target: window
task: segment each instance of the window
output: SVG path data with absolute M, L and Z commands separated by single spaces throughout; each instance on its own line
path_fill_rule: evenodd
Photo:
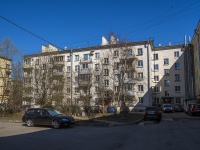
M 63 67 L 61 66 L 57 68 L 57 72 L 63 72 Z
M 125 57 L 126 56 L 132 56 L 132 49 L 127 49 L 129 50 L 124 50 Z
M 176 97 L 175 100 L 177 104 L 181 104 L 181 98 L 180 97 Z
M 79 93 L 79 88 L 77 87 L 75 87 L 75 93 Z
M 49 61 L 50 64 L 54 63 L 53 62 L 53 58 L 50 58 Z
M 176 58 L 179 57 L 179 51 L 175 51 L 174 54 L 175 59 Z
M 95 59 L 100 59 L 100 54 L 99 53 L 95 53 Z
M 109 80 L 104 80 L 104 84 L 105 86 L 109 86 Z
M 141 72 L 138 73 L 138 78 L 143 79 L 143 73 Z
M 118 57 L 119 55 L 119 51 L 114 51 L 114 57 Z
M 166 97 L 169 96 L 169 91 L 165 91 L 165 95 Z
M 69 94 L 71 90 L 69 89 L 71 88 L 67 88 L 67 93 Z
M 40 60 L 38 59 L 36 59 L 36 65 L 39 65 Z
M 144 97 L 138 97 L 139 101 L 139 103 L 144 103 L 143 98 Z
M 133 61 L 130 61 L 126 62 L 126 67 L 130 68 L 133 67 Z
M 78 82 L 78 76 L 75 77 L 75 82 Z
M 157 76 L 154 76 L 154 81 L 157 82 L 159 81 L 159 76 L 155 75 Z
M 154 71 L 158 71 L 159 69 L 159 65 L 158 64 L 154 64 Z
M 79 61 L 79 55 L 75 55 L 75 61 Z
M 115 86 L 115 92 L 119 92 L 119 86 Z
M 155 93 L 160 92 L 160 88 L 157 86 L 153 87 L 154 94 Z
M 119 74 L 115 74 L 115 81 L 119 81 L 120 79 L 120 75 Z
M 109 64 L 109 59 L 108 58 L 104 58 L 104 64 Z
M 90 58 L 90 54 L 84 54 L 84 60 L 89 60 Z
M 56 56 L 55 58 L 54 56 L 54 61 L 57 62 L 62 62 L 63 60 L 63 56 Z
M 138 60 L 138 67 L 143 67 L 143 60 Z
M 181 69 L 180 68 L 180 64 L 181 63 L 177 62 L 174 64 L 175 70 Z
M 166 58 L 164 60 L 164 65 L 168 65 L 169 64 L 169 60 L 170 59 Z
M 69 77 L 67 77 L 67 82 L 70 82 L 71 80 L 71 78 Z
M 80 71 L 80 66 L 78 65 L 75 66 L 75 71 L 78 72 Z
M 175 74 L 175 81 L 180 81 L 180 74 Z
M 89 68 L 88 67 L 88 63 L 84 63 L 86 64 L 82 64 L 82 68 L 85 69 Z
M 164 80 L 164 86 L 169 86 L 170 84 L 169 80 Z
M 119 62 L 115 62 L 114 65 L 114 69 L 119 69 Z
M 143 91 L 144 89 L 143 90 L 143 85 L 138 85 L 138 91 Z
M 169 75 L 169 69 L 164 69 L 164 75 Z
M 104 69 L 104 74 L 105 76 L 109 76 L 109 70 L 108 69 Z
M 28 58 L 24 60 L 24 64 L 30 65 L 31 63 L 31 58 Z
M 71 62 L 71 56 L 67 56 L 67 61 L 70 62 Z
M 153 58 L 154 60 L 158 60 L 158 54 L 153 54 Z
M 67 66 L 67 72 L 70 72 L 71 70 L 71 66 Z
M 97 86 L 95 86 L 95 93 L 98 93 L 99 91 L 99 87 Z
M 99 64 L 95 64 L 95 70 L 98 70 L 100 66 Z
M 154 104 L 159 104 L 159 98 L 154 98 Z
M 143 49 L 142 48 L 138 48 L 137 51 L 138 55 L 143 55 Z
M 175 86 L 175 92 L 180 92 L 181 88 L 180 90 L 180 86 Z
M 42 69 L 46 69 L 46 64 L 43 64 L 42 67 Z
M 99 75 L 96 75 L 95 78 L 96 81 L 99 81 Z

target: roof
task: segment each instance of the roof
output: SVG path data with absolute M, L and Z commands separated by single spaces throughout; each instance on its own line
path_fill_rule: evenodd
M 0 56 L 1 59 L 5 59 L 6 60 L 11 61 L 13 60 L 2 56 Z
M 50 55 L 64 54 L 74 52 L 90 51 L 94 50 L 92 51 L 97 50 L 106 49 L 115 48 L 127 46 L 134 46 L 141 45 L 150 44 L 152 48 L 153 46 L 153 41 L 148 41 L 147 39 L 147 41 L 131 42 L 126 43 L 112 44 L 109 45 L 95 46 L 83 48 L 79 48 L 66 50 L 54 51 L 50 52 L 46 52 L 35 54 L 28 55 L 24 55 L 24 58 L 29 57 L 45 56 Z

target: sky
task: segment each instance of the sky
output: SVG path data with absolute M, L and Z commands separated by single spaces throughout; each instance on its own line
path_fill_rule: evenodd
M 24 55 L 40 53 L 42 45 L 47 45 L 50 43 L 54 45 L 60 49 L 64 49 L 65 45 L 69 49 L 101 45 L 102 36 L 108 37 L 108 35 L 112 32 L 117 36 L 130 42 L 134 42 L 152 39 L 154 40 L 154 45 L 156 48 L 160 42 L 164 46 L 166 46 L 170 40 L 172 45 L 183 44 L 184 42 L 184 35 L 192 38 L 194 34 L 194 31 L 200 19 L 200 0 L 121 0 L 0 0 L 0 41 L 2 41 L 6 38 L 10 38 L 16 47 L 23 52 Z

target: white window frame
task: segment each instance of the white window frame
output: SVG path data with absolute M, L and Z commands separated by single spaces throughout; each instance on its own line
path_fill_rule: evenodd
M 138 67 L 142 68 L 143 66 L 143 60 L 138 60 Z

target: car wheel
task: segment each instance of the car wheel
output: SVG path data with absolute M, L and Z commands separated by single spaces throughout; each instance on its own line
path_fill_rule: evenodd
M 52 123 L 53 128 L 57 129 L 60 128 L 60 123 L 56 120 L 55 119 Z
M 33 126 L 33 122 L 32 119 L 28 119 L 26 120 L 26 124 L 28 127 L 32 127 Z

